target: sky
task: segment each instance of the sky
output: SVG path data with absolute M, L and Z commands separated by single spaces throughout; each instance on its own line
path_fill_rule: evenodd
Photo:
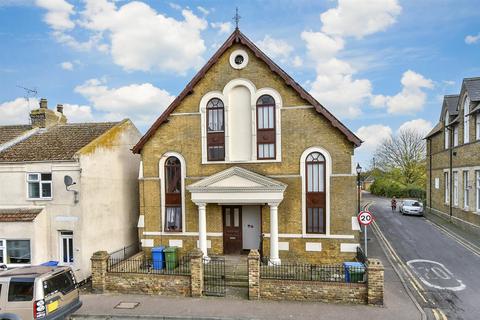
M 480 13 L 478 0 L 324 0 L 206 1 L 0 0 L 0 124 L 28 123 L 29 110 L 37 107 L 39 98 L 48 98 L 50 108 L 62 102 L 69 122 L 115 121 L 130 117 L 141 132 L 145 132 L 160 114 L 229 36 L 234 28 L 233 16 L 237 6 L 241 17 L 239 24 L 240 30 L 365 142 L 355 152 L 356 160 L 367 168 L 378 144 L 403 128 L 413 128 L 426 134 L 438 121 L 443 95 L 459 93 L 463 78 L 480 76 Z M 37 94 L 28 94 L 22 87 L 36 90 Z

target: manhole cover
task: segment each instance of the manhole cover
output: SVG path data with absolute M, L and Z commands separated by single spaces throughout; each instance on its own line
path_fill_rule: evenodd
M 113 308 L 118 309 L 133 309 L 137 307 L 140 303 L 138 302 L 121 302 Z

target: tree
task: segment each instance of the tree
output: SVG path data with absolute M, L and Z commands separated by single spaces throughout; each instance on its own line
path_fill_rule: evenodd
M 376 165 L 383 171 L 396 175 L 399 180 L 407 185 L 411 184 L 421 186 L 425 185 L 425 168 L 426 144 L 422 134 L 418 131 L 410 129 L 403 129 L 396 135 L 384 140 L 380 145 L 375 152 Z

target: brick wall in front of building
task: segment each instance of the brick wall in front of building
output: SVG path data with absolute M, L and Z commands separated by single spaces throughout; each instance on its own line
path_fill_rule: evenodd
M 190 276 L 172 275 L 133 274 L 121 273 L 106 273 L 106 291 L 111 293 L 160 295 L 173 296 L 191 296 L 190 289 Z

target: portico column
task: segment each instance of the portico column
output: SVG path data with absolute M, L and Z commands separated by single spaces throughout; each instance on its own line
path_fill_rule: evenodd
M 278 203 L 269 203 L 270 209 L 270 262 L 274 264 L 280 264 L 279 254 L 278 237 Z
M 199 234 L 199 248 L 202 252 L 205 258 L 206 256 L 207 258 L 207 240 L 206 219 L 206 204 L 204 203 L 197 203 L 199 216 L 198 220 Z

